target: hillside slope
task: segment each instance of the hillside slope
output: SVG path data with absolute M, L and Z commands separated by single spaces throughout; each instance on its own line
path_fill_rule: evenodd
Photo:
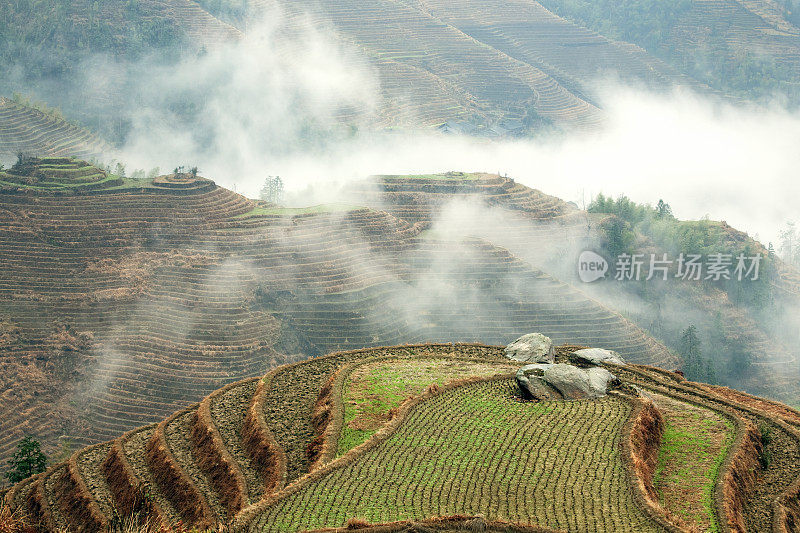
M 362 109 L 338 109 L 333 113 L 342 124 L 373 128 L 426 128 L 446 125 L 445 130 L 492 137 L 521 136 L 551 129 L 596 129 L 604 120 L 602 97 L 619 82 L 659 92 L 686 87 L 703 94 L 765 98 L 777 91 L 796 98 L 800 68 L 800 32 L 789 9 L 771 0 L 689 0 L 665 7 L 654 1 L 625 3 L 620 9 L 581 0 L 526 0 L 454 3 L 437 0 L 378 0 L 358 2 L 256 0 L 243 5 L 227 2 L 194 2 L 190 0 L 145 0 L 131 4 L 76 2 L 36 9 L 29 1 L 0 7 L 0 14 L 12 22 L 0 36 L 8 52 L 0 57 L 0 64 L 13 74 L 0 83 L 2 93 L 30 92 L 58 107 L 113 142 L 124 142 L 132 117 L 119 117 L 119 109 L 131 100 L 125 86 L 108 83 L 86 100 L 86 72 L 101 68 L 104 58 L 133 69 L 143 59 L 168 70 L 191 57 L 240 41 L 249 32 L 254 40 L 267 39 L 266 54 L 291 54 L 293 43 L 307 44 L 320 34 L 343 47 L 343 68 L 373 71 L 380 87 L 376 107 L 366 120 Z M 27 141 L 26 149 L 48 156 L 34 141 Z M 86 153 L 75 150 L 70 155 L 86 158 Z M 190 112 L 180 116 L 191 124 Z
M 305 24 L 310 19 L 325 27 L 332 27 L 345 42 L 356 46 L 376 67 L 382 82 L 385 122 L 433 125 L 455 120 L 471 122 L 476 125 L 491 125 L 502 119 L 524 120 L 532 128 L 541 118 L 565 128 L 595 127 L 603 117 L 596 100 L 598 81 L 606 76 L 659 89 L 680 85 L 702 89 L 701 85 L 634 46 L 614 42 L 556 16 L 535 2 L 454 4 L 432 1 L 377 0 L 368 4 L 343 2 L 259 2 L 250 4 L 255 17 L 276 9 L 283 13 L 288 26 Z M 429 81 L 435 83 L 437 96 L 432 103 L 427 96 Z
M 617 3 L 576 0 L 542 0 L 542 4 L 565 17 L 614 37 L 640 45 L 688 75 L 726 93 L 745 97 L 771 99 L 776 91 L 797 102 L 800 70 L 800 31 L 797 3 L 769 0 L 694 0 L 665 5 L 650 1 Z
M 9 505 L 19 506 L 41 525 L 95 531 L 107 526 L 115 513 L 204 528 L 231 522 L 239 530 L 296 531 L 300 529 L 342 527 L 351 519 L 361 524 L 400 521 L 424 521 L 443 515 L 461 516 L 452 523 L 478 515 L 489 521 L 506 521 L 506 531 L 676 531 L 713 523 L 720 531 L 794 531 L 800 511 L 800 413 L 779 404 L 728 390 L 715 390 L 653 368 L 634 365 L 608 367 L 622 380 L 617 390 L 602 399 L 523 401 L 513 379 L 514 369 L 500 347 L 472 344 L 425 344 L 342 352 L 276 368 L 265 376 L 236 382 L 156 424 L 126 433 L 112 441 L 77 451 L 69 460 L 13 487 L 5 496 Z M 378 413 L 387 413 L 364 443 L 336 458 L 325 454 L 354 423 L 342 424 L 350 407 L 378 399 Z M 694 438 L 719 439 L 723 447 L 686 447 L 680 456 L 671 453 L 697 416 L 705 418 L 704 433 Z M 708 496 L 698 503 L 668 500 L 664 494 L 689 491 L 699 481 Z M 664 478 L 656 469 L 690 468 L 701 477 Z M 556 350 L 556 360 L 565 362 L 576 346 L 562 346 Z M 404 522 L 382 529 L 405 532 Z
M 18 103 L 4 97 L 0 97 L 0 161 L 13 161 L 19 152 L 31 155 L 44 156 L 72 156 L 85 159 L 96 158 L 110 155 L 110 147 L 91 132 L 67 122 L 61 118 L 47 114 L 35 108 Z
M 782 304 L 792 309 L 797 303 L 793 282 L 797 277 L 795 270 L 777 261 L 775 275 L 763 271 L 760 297 L 774 306 L 758 310 L 737 296 L 737 290 L 705 282 L 691 283 L 676 278 L 663 283 L 617 283 L 609 273 L 605 283 L 583 284 L 575 272 L 579 254 L 585 250 L 602 250 L 610 215 L 581 211 L 576 206 L 496 175 L 452 172 L 441 175 L 417 176 L 377 176 L 351 185 L 350 190 L 359 203 L 386 210 L 401 219 L 431 229 L 422 235 L 431 241 L 459 239 L 468 236 L 505 251 L 509 256 L 525 262 L 536 270 L 559 279 L 628 319 L 677 351 L 681 331 L 693 324 L 704 332 L 704 349 L 725 383 L 755 393 L 773 397 L 796 404 L 800 390 L 798 386 L 800 353 L 796 349 L 790 323 L 777 325 Z M 707 253 L 748 249 L 764 256 L 765 270 L 768 252 L 763 246 L 723 223 L 674 222 L 682 226 L 704 225 Z M 643 236 L 636 236 L 637 252 L 649 260 L 650 255 L 677 257 L 675 250 L 657 244 Z M 499 284 L 495 288 L 515 298 L 514 290 L 527 295 L 521 300 L 535 301 L 549 299 L 536 292 L 536 284 Z M 734 345 L 753 362 L 752 367 L 737 373 L 730 370 L 729 358 Z M 582 304 L 577 304 L 574 317 L 580 314 Z M 557 333 L 549 333 L 563 342 L 568 342 Z M 572 323 L 575 319 L 564 316 L 563 322 Z M 471 279 L 470 275 L 458 274 L 465 279 Z M 445 317 L 449 311 L 438 311 Z M 511 315 L 509 310 L 499 314 Z
M 600 294 L 593 298 L 562 263 L 587 242 L 587 215 L 571 205 L 496 175 L 451 173 L 445 176 L 378 177 L 381 187 L 353 185 L 369 208 L 335 205 L 293 210 L 258 204 L 201 178 L 165 175 L 153 181 L 121 179 L 75 160 L 43 159 L 0 174 L 1 271 L 0 278 L 3 410 L 12 414 L 0 421 L 0 457 L 7 457 L 24 433 L 38 436 L 50 454 L 69 444 L 93 444 L 159 419 L 222 386 L 277 365 L 338 350 L 412 342 L 464 341 L 505 344 L 523 331 L 540 331 L 560 343 L 572 342 L 614 349 L 633 362 L 675 369 L 683 362 L 645 329 L 653 327 L 647 316 L 621 315 L 626 308 Z M 731 384 L 755 393 L 796 402 L 798 396 L 796 356 L 722 293 L 687 290 L 681 297 L 686 316 L 720 314 L 721 325 L 755 358 L 754 366 Z M 490 211 L 471 215 L 472 223 L 451 224 L 445 215 L 453 201 L 485 204 Z M 710 353 L 724 363 L 727 353 Z
M 470 340 L 505 344 L 522 330 L 538 329 L 561 342 L 572 340 L 612 347 L 633 361 L 675 368 L 678 359 L 633 323 L 493 244 L 478 240 L 440 241 L 420 233 L 422 228 L 378 210 L 333 206 L 302 210 L 266 208 L 201 178 L 165 176 L 151 182 L 117 178 L 80 163 L 44 158 L 0 176 L 0 285 L 2 340 L 3 411 L 12 414 L 0 421 L 0 457 L 5 458 L 23 434 L 32 433 L 44 441 L 51 452 L 67 439 L 75 443 L 95 443 L 160 418 L 223 385 L 283 363 L 335 350 L 406 342 Z M 528 189 L 513 199 L 547 216 L 552 200 Z

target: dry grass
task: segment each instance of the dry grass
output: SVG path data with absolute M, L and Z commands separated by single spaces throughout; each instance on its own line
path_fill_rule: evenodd
M 213 512 L 209 509 L 207 501 L 177 462 L 166 441 L 165 432 L 165 427 L 178 416 L 175 415 L 161 422 L 147 444 L 145 452 L 149 468 L 165 495 L 173 504 L 183 518 L 197 527 L 206 528 L 214 523 Z M 182 411 L 177 415 L 179 416 L 186 411 Z
M 743 511 L 747 498 L 757 479 L 757 473 L 760 469 L 759 462 L 762 446 L 760 432 L 755 426 L 748 422 L 738 451 L 734 457 L 724 479 L 723 494 L 723 505 L 728 521 L 728 525 L 731 531 L 737 533 L 743 533 L 747 531 L 744 520 Z
M 325 434 L 328 427 L 332 420 L 335 398 L 333 398 L 334 385 L 341 371 L 341 369 L 330 376 L 321 389 L 317 400 L 312 411 L 311 422 L 316 438 L 308 444 L 306 451 L 309 463 L 309 471 L 319 467 L 324 458 L 326 449 Z
M 32 526 L 27 517 L 20 508 L 13 508 L 1 498 L 0 501 L 0 533 L 35 533 L 36 529 Z
M 208 398 L 204 402 L 206 408 L 199 407 L 193 417 L 191 439 L 193 443 L 198 467 L 206 473 L 213 487 L 216 491 L 224 508 L 227 510 L 229 520 L 244 506 L 247 492 L 245 481 L 234 460 L 226 453 L 224 445 L 214 427 L 210 412 L 210 404 Z
M 118 512 L 125 516 L 140 514 L 151 517 L 158 516 L 159 512 L 145 493 L 146 489 L 133 473 L 118 438 L 113 444 L 105 460 L 101 466 L 101 470 L 108 481 L 110 491 L 116 503 Z
M 266 391 L 270 386 L 276 371 L 274 370 L 259 382 L 248 409 L 242 430 L 242 446 L 250 456 L 259 473 L 264 480 L 265 494 L 271 494 L 281 489 L 285 483 L 287 472 L 287 459 L 285 453 L 266 424 L 262 422 L 264 420 L 263 407 L 266 396 Z
M 657 506 L 657 494 L 654 484 L 654 477 L 658 461 L 660 447 L 665 425 L 661 414 L 651 401 L 643 400 L 643 405 L 633 426 L 630 436 L 632 461 L 637 475 L 641 483 L 643 491 L 651 505 Z

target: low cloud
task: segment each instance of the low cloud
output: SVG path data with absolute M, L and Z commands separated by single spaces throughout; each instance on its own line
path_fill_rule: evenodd
M 777 107 L 757 108 L 725 104 L 687 93 L 656 95 L 622 87 L 604 97 L 607 121 L 600 132 L 573 133 L 547 139 L 490 141 L 429 134 L 363 136 L 343 143 L 312 159 L 297 153 L 271 162 L 271 172 L 281 174 L 290 188 L 302 188 L 322 177 L 339 180 L 379 173 L 395 174 L 441 172 L 451 170 L 473 170 L 504 173 L 524 184 L 583 206 L 599 193 L 615 196 L 623 194 L 638 202 L 656 204 L 660 198 L 671 204 L 677 217 L 696 220 L 706 215 L 758 236 L 764 242 L 777 242 L 779 230 L 787 221 L 799 218 L 796 198 L 800 197 L 800 183 L 795 176 L 800 164 L 800 152 L 795 149 L 800 139 L 800 115 Z M 252 193 L 256 185 L 240 181 L 240 189 Z
M 373 174 L 431 173 L 452 170 L 501 172 L 528 186 L 582 205 L 598 193 L 615 196 L 625 194 L 637 202 L 668 201 L 679 218 L 718 218 L 767 242 L 777 242 L 779 229 L 786 221 L 799 219 L 796 199 L 800 194 L 796 171 L 800 166 L 800 115 L 777 104 L 757 107 L 731 103 L 681 90 L 658 94 L 605 81 L 598 97 L 607 119 L 599 131 L 561 133 L 534 139 L 496 141 L 440 135 L 430 131 L 385 132 L 377 128 L 382 103 L 379 78 L 362 53 L 328 27 L 292 19 L 293 29 L 289 32 L 279 11 L 249 29 L 242 41 L 188 56 L 174 66 L 147 60 L 130 66 L 94 59 L 87 87 L 91 99 L 111 90 L 109 79 L 127 96 L 118 114 L 132 126 L 120 156 L 129 169 L 197 165 L 203 174 L 250 197 L 256 197 L 267 175 L 281 175 L 293 203 L 306 204 L 340 200 L 336 185 Z

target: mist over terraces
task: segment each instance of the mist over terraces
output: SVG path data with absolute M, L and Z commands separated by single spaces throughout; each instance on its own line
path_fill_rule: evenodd
M 483 531 L 500 533 L 721 531 L 800 532 L 800 234 L 796 221 L 796 141 L 800 132 L 800 0 L 368 0 L 174 0 L 88 1 L 16 0 L 0 3 L 0 458 L 0 531 L 183 533 L 194 531 L 341 532 Z
M 119 178 L 77 160 L 34 159 L 1 176 L 3 339 L 5 384 L 2 452 L 6 457 L 22 434 L 36 432 L 52 451 L 64 440 L 87 444 L 112 438 L 141 424 L 153 422 L 220 387 L 278 365 L 337 350 L 428 341 L 505 343 L 522 331 L 540 331 L 557 341 L 612 348 L 630 361 L 673 369 L 681 364 L 677 356 L 641 328 L 578 288 L 547 260 L 553 250 L 579 244 L 586 236 L 586 214 L 568 204 L 495 175 L 454 173 L 424 177 L 378 177 L 355 187 L 367 207 L 322 207 L 303 210 L 264 206 L 199 177 L 165 175 L 151 181 Z M 467 198 L 498 215 L 482 236 L 468 227 L 450 235 L 437 221 L 450 202 Z M 791 373 L 766 376 L 755 370 L 751 379 L 753 389 L 781 397 L 796 397 L 796 381 Z M 772 364 L 774 347 L 752 319 L 738 312 L 734 328 L 756 332 L 750 349 L 759 363 Z M 701 297 L 685 304 L 700 309 L 709 303 Z

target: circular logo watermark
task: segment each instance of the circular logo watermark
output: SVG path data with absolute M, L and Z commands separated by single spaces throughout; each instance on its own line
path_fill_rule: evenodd
M 592 251 L 585 251 L 580 254 L 578 262 L 578 274 L 581 280 L 586 283 L 590 283 L 598 280 L 604 278 L 609 268 L 608 263 L 604 257 Z

